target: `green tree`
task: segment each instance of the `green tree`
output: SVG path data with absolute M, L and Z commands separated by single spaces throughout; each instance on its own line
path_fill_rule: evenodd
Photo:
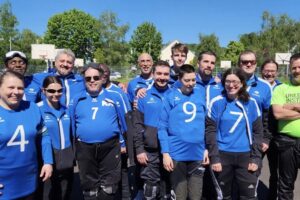
M 16 36 L 16 43 L 17 49 L 23 52 L 29 57 L 31 57 L 31 44 L 34 44 L 38 42 L 36 41 L 39 41 L 41 37 L 34 33 L 30 30 L 28 29 L 24 29 L 23 31 Z
M 230 41 L 226 49 L 225 50 L 224 54 L 221 59 L 224 60 L 230 60 L 232 62 L 232 66 L 237 66 L 238 60 L 238 58 L 241 52 L 245 50 L 243 43 L 236 41 Z
M 129 28 L 128 24 L 123 25 L 119 25 L 119 20 L 116 14 L 109 11 L 102 14 L 99 19 L 100 26 L 98 31 L 100 35 L 100 47 L 98 47 L 94 55 L 97 61 L 107 64 L 111 66 L 121 66 L 128 65 L 128 59 L 129 47 L 125 40 L 125 36 Z
M 54 44 L 58 48 L 68 48 L 72 50 L 78 58 L 82 58 L 86 61 L 92 59 L 94 51 L 96 50 L 96 46 L 99 45 L 99 22 L 93 17 L 85 12 L 74 9 L 63 13 L 54 15 L 49 19 L 44 39 L 45 43 Z
M 0 39 L 1 37 L 0 46 L 0 55 L 4 55 L 6 52 L 10 50 L 10 43 L 12 49 L 15 49 L 14 40 L 13 40 L 17 34 L 18 32 L 16 28 L 16 27 L 18 24 L 18 22 L 16 16 L 14 16 L 12 12 L 11 3 L 8 1 L 7 1 L 0 5 Z M 1 64 L 3 62 L 1 58 L 0 60 Z
M 200 42 L 197 48 L 198 53 L 204 51 L 212 51 L 216 53 L 218 57 L 220 57 L 222 53 L 222 50 L 220 46 L 218 37 L 214 34 L 207 35 L 201 34 L 199 34 L 199 38 Z
M 138 58 L 138 57 L 141 53 L 145 52 L 149 53 L 152 57 L 154 61 L 158 60 L 162 47 L 162 38 L 161 33 L 157 31 L 156 27 L 153 24 L 149 22 L 145 22 L 137 27 L 132 36 L 129 45 L 130 43 L 131 53 L 131 62 L 135 64 Z

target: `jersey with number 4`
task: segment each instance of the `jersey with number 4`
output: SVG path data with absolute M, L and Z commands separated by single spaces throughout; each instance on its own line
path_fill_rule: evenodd
M 3 194 L 0 199 L 13 199 L 28 195 L 34 192 L 36 188 L 38 178 L 37 153 L 36 140 L 39 133 L 43 134 L 42 145 L 44 163 L 51 164 L 52 162 L 52 156 L 50 139 L 47 134 L 47 130 L 43 124 L 42 117 L 39 109 L 33 102 L 21 101 L 19 110 L 15 111 L 11 110 L 7 110 L 0 106 L 0 183 L 4 185 L 4 189 L 0 190 Z
M 75 99 L 74 108 L 71 107 L 71 112 L 73 112 L 74 122 L 74 131 L 75 137 L 79 140 L 83 142 L 89 143 L 93 143 L 104 142 L 116 136 L 118 136 L 124 132 L 126 128 L 125 123 L 125 117 L 124 115 L 125 111 L 121 111 L 121 109 L 124 109 L 120 102 L 121 102 L 120 95 L 105 89 L 103 89 L 98 96 L 93 97 L 86 93 L 82 94 L 76 101 Z
M 192 161 L 203 160 L 203 155 L 205 147 L 204 143 L 205 123 L 205 111 L 206 107 L 205 102 L 205 88 L 200 89 L 194 88 L 193 92 L 189 95 L 185 95 L 181 93 L 180 89 L 174 87 L 166 96 L 162 113 L 160 118 L 158 135 L 161 146 L 161 153 L 169 153 L 172 158 L 177 161 Z

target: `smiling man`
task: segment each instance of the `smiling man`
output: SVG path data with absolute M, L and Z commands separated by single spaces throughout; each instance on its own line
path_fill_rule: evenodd
M 154 83 L 146 92 L 146 96 L 138 100 L 137 109 L 134 116 L 134 123 L 137 130 L 134 136 L 134 146 L 136 150 L 136 157 L 138 162 L 141 166 L 141 171 L 140 176 L 144 181 L 144 196 L 146 200 L 164 199 L 165 194 L 164 193 L 165 190 L 160 188 L 162 181 L 166 181 L 165 176 L 166 172 L 162 170 L 162 160 L 159 149 L 160 149 L 157 133 L 160 113 L 162 113 L 164 96 L 169 92 L 168 84 L 170 77 L 170 67 L 168 62 L 160 60 L 153 65 L 153 75 Z
M 115 92 L 109 91 L 102 87 L 102 80 L 103 70 L 100 68 L 98 63 L 90 63 L 83 69 L 83 74 L 85 82 L 86 91 L 84 91 L 75 98 L 73 103 L 70 107 L 71 112 L 71 116 L 73 116 L 73 131 L 76 142 L 76 154 L 78 162 L 81 185 L 85 199 L 98 199 L 109 200 L 114 199 L 121 176 L 121 165 L 120 146 L 119 139 L 126 129 L 124 114 L 125 113 L 124 108 L 121 103 L 120 95 Z
M 291 78 L 289 83 L 285 83 L 280 85 L 275 88 L 273 93 L 272 100 L 271 105 L 272 103 L 273 112 L 275 117 L 278 121 L 278 130 L 279 134 L 274 138 L 276 144 L 278 148 L 279 156 L 279 172 L 278 199 L 281 200 L 289 199 L 293 199 L 293 195 L 294 185 L 296 179 L 299 166 L 300 154 L 299 156 L 300 145 L 299 147 L 300 139 L 300 69 L 300 54 L 298 53 L 293 55 L 290 59 L 290 66 Z

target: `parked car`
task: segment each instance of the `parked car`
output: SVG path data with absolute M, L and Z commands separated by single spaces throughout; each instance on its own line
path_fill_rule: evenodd
M 121 73 L 116 71 L 115 72 L 111 72 L 110 77 L 111 80 L 118 79 L 122 77 Z

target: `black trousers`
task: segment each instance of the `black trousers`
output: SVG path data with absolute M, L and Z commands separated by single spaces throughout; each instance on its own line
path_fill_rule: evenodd
M 269 180 L 269 194 L 268 199 L 270 200 L 274 200 L 277 198 L 278 182 L 278 175 L 279 177 L 278 170 L 278 158 L 279 160 L 277 147 L 275 144 L 273 140 L 272 139 L 269 145 L 269 148 L 266 154 L 267 154 L 267 159 L 268 159 L 270 175 Z
M 73 166 L 72 168 L 60 171 L 58 171 L 54 169 L 53 173 L 50 179 L 47 180 L 44 184 L 44 189 L 43 193 L 44 197 L 43 200 L 69 200 L 71 195 L 73 182 Z
M 296 180 L 299 166 L 300 162 L 300 139 L 287 136 L 283 134 L 281 134 L 277 136 L 276 135 L 275 142 L 278 148 L 279 156 L 279 175 L 278 196 L 278 200 L 288 200 L 293 199 L 294 195 L 293 193 L 295 180 Z
M 94 143 L 90 144 L 79 141 L 76 142 L 76 155 L 78 163 L 81 186 L 84 192 L 87 191 L 100 192 L 104 192 L 111 197 L 106 199 L 112 199 L 116 192 L 118 187 L 118 184 L 121 179 L 121 157 L 119 139 L 118 137 L 115 137 L 103 143 Z M 89 194 L 92 196 L 92 193 Z
M 201 199 L 202 195 L 203 176 L 205 169 L 202 165 L 202 161 L 177 161 L 173 160 L 174 166 L 174 170 L 171 172 L 170 177 L 173 191 L 174 190 L 176 197 L 177 200 L 187 200 L 185 199 L 193 200 L 197 200 Z
M 233 181 L 236 181 L 239 192 L 239 196 L 240 200 L 253 200 L 257 199 L 256 196 L 256 192 L 258 181 L 259 170 L 256 172 L 252 172 L 248 171 L 248 167 L 250 156 L 249 152 L 244 153 L 228 152 L 224 152 L 220 151 L 220 155 L 222 167 L 222 172 L 214 172 L 218 184 L 218 188 L 216 188 L 218 192 L 218 199 L 222 199 L 227 200 L 232 199 L 231 194 L 232 196 L 232 189 Z

